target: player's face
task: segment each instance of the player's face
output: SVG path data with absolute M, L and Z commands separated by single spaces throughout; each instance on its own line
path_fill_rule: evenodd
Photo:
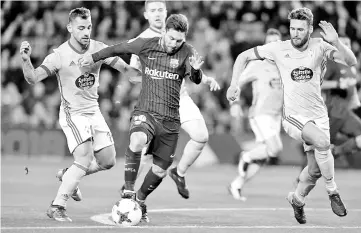
M 265 40 L 265 44 L 281 40 L 280 36 L 278 35 L 268 35 Z
M 301 20 L 291 19 L 290 22 L 290 30 L 291 42 L 293 45 L 294 46 L 298 48 L 302 48 L 308 41 L 312 32 L 312 26 L 309 26 L 306 20 Z
M 172 29 L 167 30 L 165 34 L 164 35 L 164 45 L 166 49 L 167 53 L 172 53 L 176 52 L 185 41 L 185 33 L 183 32 L 177 31 L 171 28 Z
M 86 18 L 88 19 L 82 19 L 81 17 L 77 17 L 70 23 L 69 27 L 69 31 L 78 43 L 84 46 L 86 46 L 88 45 L 90 41 L 90 37 L 92 29 L 91 17 Z
M 146 11 L 144 13 L 144 17 L 148 20 L 150 27 L 153 27 L 159 29 L 163 29 L 164 25 L 165 25 L 165 21 L 167 14 L 166 7 L 164 3 L 162 2 L 149 2 L 146 7 Z

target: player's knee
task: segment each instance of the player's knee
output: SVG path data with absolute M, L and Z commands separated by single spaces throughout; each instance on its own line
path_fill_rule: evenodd
M 167 174 L 166 170 L 165 170 L 157 165 L 153 164 L 152 169 L 153 173 L 159 177 L 162 178 L 164 178 Z
M 143 132 L 133 132 L 130 137 L 130 146 L 129 144 L 130 149 L 134 152 L 137 152 L 142 151 L 142 150 L 145 146 L 147 142 L 147 135 Z
M 320 135 L 316 140 L 314 145 L 315 147 L 316 148 L 320 150 L 328 150 L 330 147 L 330 139 L 325 135 Z
M 102 159 L 103 160 L 97 161 L 99 166 L 105 170 L 111 169 L 111 168 L 115 166 L 116 162 L 116 159 L 115 149 L 114 147 L 109 149 L 109 151 L 110 151 L 107 157 Z M 111 152 L 112 151 L 114 152 Z
M 190 134 L 191 139 L 199 143 L 204 143 L 204 144 L 208 142 L 209 138 L 208 130 L 206 128 L 205 130 L 201 130 L 194 132 Z

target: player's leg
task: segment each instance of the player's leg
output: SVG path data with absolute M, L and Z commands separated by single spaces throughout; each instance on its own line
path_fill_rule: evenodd
M 148 154 L 148 149 L 149 145 L 145 146 L 147 147 L 144 147 L 141 153 L 141 159 L 140 164 L 138 169 L 137 180 L 138 178 L 144 169 L 144 167 L 151 162 L 153 158 L 151 154 Z M 125 189 L 125 184 L 123 184 L 123 185 L 119 191 L 121 194 L 122 195 Z
M 143 215 L 142 218 L 144 221 L 149 222 L 149 217 L 148 219 L 145 203 L 146 198 L 159 186 L 166 174 L 167 169 L 170 167 L 173 161 L 179 135 L 180 123 L 178 122 L 167 121 L 163 121 L 163 125 L 158 124 L 156 136 L 155 135 L 152 142 L 152 146 L 149 151 L 149 152 L 153 154 L 153 165 L 150 169 L 145 177 L 140 189 L 138 190 L 137 195 L 137 200 L 141 207 Z
M 135 193 L 134 191 L 134 187 L 138 172 L 141 160 L 141 153 L 143 149 L 149 141 L 152 141 L 155 131 L 155 127 L 156 123 L 151 115 L 144 112 L 135 111 L 132 117 L 130 129 L 130 142 L 125 154 L 125 166 L 124 170 L 125 174 L 125 189 L 123 194 L 123 198 L 133 198 Z
M 307 159 L 307 165 L 301 172 L 298 178 L 298 181 L 295 192 L 290 192 L 287 198 L 290 203 L 294 209 L 294 214 L 297 221 L 301 224 L 306 223 L 306 217 L 303 208 L 305 205 L 305 198 L 309 193 L 315 186 L 317 181 L 321 177 L 321 173 L 317 164 L 314 154 L 314 150 L 305 151 Z
M 335 214 L 342 217 L 347 215 L 347 211 L 341 199 L 338 191 L 337 186 L 334 180 L 334 158 L 331 152 L 330 147 L 330 140 L 328 128 L 328 118 L 320 119 L 315 122 L 307 122 L 304 126 L 302 132 L 302 136 L 306 143 L 314 146 L 315 150 L 315 158 L 322 175 L 324 179 L 331 204 L 332 209 Z
M 62 182 L 58 190 L 56 197 L 47 212 L 49 217 L 59 221 L 72 221 L 67 215 L 65 210 L 66 208 L 66 204 L 70 196 L 77 187 L 82 177 L 84 177 L 89 167 L 93 157 L 92 137 L 90 127 L 90 123 L 87 118 L 78 116 L 70 117 L 60 118 L 59 122 L 67 138 L 68 146 L 74 157 L 74 163 L 66 171 L 62 178 Z
M 116 161 L 116 153 L 114 145 L 114 141 L 110 130 L 105 120 L 100 111 L 91 117 L 92 123 L 93 137 L 94 141 L 93 143 L 94 157 L 86 175 L 89 175 L 101 171 L 111 169 L 115 165 Z
M 271 116 L 265 115 L 256 117 L 250 119 L 250 124 L 253 131 L 256 137 L 256 141 L 260 142 L 251 150 L 243 153 L 242 152 L 238 166 L 239 174 L 230 185 L 229 190 L 232 195 L 235 199 L 241 200 L 245 200 L 245 198 L 241 196 L 241 191 L 245 183 L 254 177 L 265 162 L 268 157 L 276 157 L 281 151 L 283 147 L 282 142 L 280 136 L 280 128 L 281 116 Z
M 180 176 L 184 177 L 188 169 L 195 161 L 199 156 L 206 143 L 208 142 L 208 130 L 206 124 L 202 115 L 199 109 L 193 101 L 188 95 L 185 94 L 180 97 L 180 108 L 179 110 L 180 114 L 181 126 L 190 137 L 191 138 L 185 147 L 180 161 L 179 162 L 177 168 L 177 172 Z
M 333 150 L 334 156 L 339 157 L 337 156 L 350 154 L 355 150 L 360 150 L 361 148 L 361 120 L 358 115 L 356 115 L 351 109 L 342 121 L 343 123 L 339 130 L 342 133 L 350 137 L 347 141 L 339 145 L 336 145 Z M 355 109 L 356 113 L 359 111 Z

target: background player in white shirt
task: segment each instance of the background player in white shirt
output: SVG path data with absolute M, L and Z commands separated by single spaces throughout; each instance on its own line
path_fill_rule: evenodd
M 208 142 L 208 132 L 205 121 L 199 109 L 190 97 L 187 92 L 184 82 L 183 81 L 180 96 L 180 108 L 179 110 L 181 123 L 181 127 L 187 132 L 191 139 L 190 140 L 185 147 L 183 154 L 177 166 L 169 170 L 169 174 L 176 184 L 180 195 L 184 198 L 189 199 L 189 191 L 186 185 L 184 178 L 188 169 L 195 161 L 199 156 L 206 143 Z M 165 20 L 167 16 L 166 4 L 165 1 L 150 0 L 145 2 L 145 9 L 144 16 L 148 21 L 150 27 L 137 37 L 144 38 L 161 37 L 165 27 Z M 221 88 L 214 78 L 205 76 L 203 73 L 202 83 L 209 84 L 211 91 L 215 91 Z M 146 147 L 142 154 L 142 161 L 138 173 L 140 174 L 144 166 L 152 156 L 146 155 Z M 139 59 L 136 55 L 132 55 L 130 65 L 140 69 L 140 64 Z
M 22 58 L 22 65 L 24 76 L 28 83 L 34 84 L 54 74 L 56 75 L 61 95 L 61 103 L 59 115 L 59 122 L 67 139 L 67 143 L 70 151 L 74 157 L 74 163 L 68 169 L 64 169 L 59 172 L 58 177 L 62 182 L 60 186 L 56 197 L 47 211 L 48 216 L 58 221 L 71 221 L 66 212 L 66 203 L 71 195 L 74 200 L 81 201 L 81 195 L 77 187 L 82 177 L 103 170 L 109 169 L 115 165 L 115 151 L 114 144 L 111 132 L 100 111 L 98 101 L 99 72 L 103 61 L 99 62 L 88 68 L 79 67 L 78 61 L 84 54 L 96 52 L 106 47 L 104 43 L 92 40 L 90 38 L 92 27 L 90 11 L 85 8 L 77 8 L 70 11 L 67 28 L 71 36 L 69 40 L 61 45 L 45 58 L 42 64 L 38 68 L 34 69 L 30 59 L 31 49 L 30 44 L 26 41 L 22 42 L 20 49 L 20 53 Z M 135 77 L 142 74 L 140 71 L 128 65 L 118 57 L 112 57 L 104 61 L 105 63 L 118 70 L 128 77 Z
M 244 85 L 250 82 L 252 83 L 253 99 L 248 115 L 251 128 L 255 135 L 257 144 L 252 150 L 246 152 L 242 152 L 238 166 L 239 175 L 234 180 L 228 188 L 232 196 L 237 200 L 246 200 L 241 192 L 245 182 L 249 181 L 258 171 L 268 157 L 276 157 L 281 151 L 283 147 L 280 135 L 282 112 L 283 95 L 279 71 L 274 63 L 268 60 L 250 61 L 242 74 L 240 80 L 240 88 Z M 265 44 L 281 40 L 281 33 L 275 29 L 269 29 L 266 34 Z
M 334 178 L 334 160 L 330 148 L 329 122 L 327 110 L 321 95 L 321 85 L 326 65 L 326 60 L 330 59 L 344 63 L 350 66 L 357 64 L 356 56 L 338 38 L 338 34 L 330 23 L 322 21 L 318 24 L 324 31 L 320 33 L 326 41 L 332 44 L 331 45 L 318 38 L 310 38 L 313 28 L 313 14 L 309 8 L 298 8 L 289 13 L 291 40 L 275 42 L 250 49 L 242 53 L 237 57 L 234 67 L 232 81 L 227 93 L 227 98 L 232 101 L 237 100 L 239 93 L 239 79 L 247 62 L 253 60 L 269 59 L 275 62 L 280 72 L 284 93 L 283 126 L 286 132 L 293 138 L 304 142 L 308 161 L 308 166 L 301 172 L 298 185 L 295 192 L 290 192 L 287 198 L 294 210 L 294 214 L 297 221 L 302 224 L 307 223 L 304 211 L 305 198 L 315 185 L 317 180 L 323 176 L 333 212 L 339 216 L 346 216 L 347 212 L 340 197 Z

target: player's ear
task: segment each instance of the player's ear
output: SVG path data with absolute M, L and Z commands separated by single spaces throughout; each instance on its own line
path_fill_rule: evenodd
M 311 25 L 309 30 L 311 35 L 313 32 L 313 26 Z
M 146 11 L 143 13 L 145 19 L 148 20 L 148 15 Z
M 67 25 L 67 29 L 69 33 L 72 33 L 72 28 L 71 23 L 68 23 Z

